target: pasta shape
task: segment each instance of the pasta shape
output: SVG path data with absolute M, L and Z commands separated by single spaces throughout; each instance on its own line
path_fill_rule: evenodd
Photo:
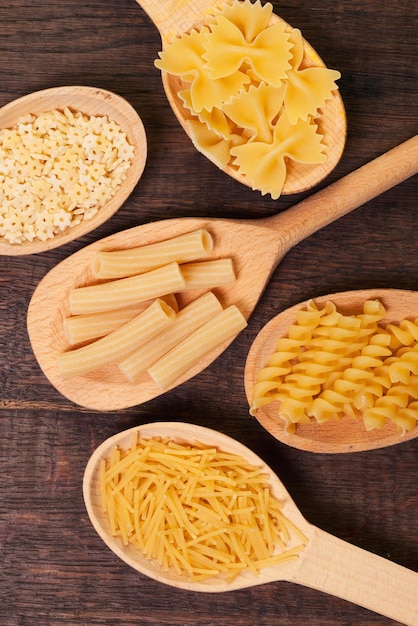
M 271 143 L 273 139 L 273 121 L 279 114 L 282 108 L 284 100 L 284 86 L 277 88 L 267 84 L 263 83 L 258 87 L 251 85 L 247 91 L 243 91 L 228 104 L 224 106 L 224 112 L 234 123 L 237 126 L 248 132 L 249 136 L 254 140 Z
M 263 5 L 257 0 L 253 3 L 249 0 L 242 2 L 225 2 L 222 7 L 215 10 L 215 19 L 219 13 L 238 27 L 247 43 L 253 42 L 257 36 L 269 26 L 273 8 L 272 4 L 268 2 Z
M 230 582 L 241 573 L 249 571 L 256 574 L 264 567 L 278 564 L 297 558 L 308 542 L 307 537 L 284 514 L 282 504 L 271 492 L 267 476 L 240 456 L 199 442 L 179 443 L 168 437 L 144 439 L 136 437 L 127 449 L 116 448 L 101 462 L 99 480 L 102 510 L 108 520 L 112 535 L 118 538 L 123 545 L 129 544 L 140 551 L 146 558 L 159 564 L 163 571 L 171 571 L 191 582 L 214 577 Z
M 234 159 L 233 163 L 237 166 L 240 173 L 252 182 L 252 189 L 259 189 L 262 195 L 269 193 L 273 199 L 277 199 L 281 194 L 287 173 L 286 158 L 302 163 L 325 162 L 326 158 L 324 151 L 326 147 L 321 143 L 323 138 L 318 132 L 317 126 L 314 122 L 299 120 L 293 127 L 289 122 L 286 113 L 283 113 L 274 127 L 272 142 L 255 141 L 246 143 L 231 149 L 231 154 Z
M 293 45 L 292 71 L 287 72 L 287 80 L 285 86 L 284 102 L 286 111 L 291 124 L 295 124 L 298 119 L 307 120 L 309 116 L 315 116 L 320 108 L 324 106 L 327 100 L 331 98 L 333 93 L 337 88 L 335 81 L 342 77 L 340 72 L 322 67 L 312 67 L 301 69 L 304 53 L 302 35 L 299 30 L 293 29 L 291 36 L 291 41 Z
M 146 310 L 119 328 L 94 342 L 82 347 L 60 354 L 58 358 L 58 366 L 61 375 L 64 379 L 81 375 L 123 358 L 127 356 L 138 347 L 156 335 L 166 326 L 173 323 L 176 315 L 175 311 L 161 299 L 156 299 Z
M 188 113 L 186 123 L 195 147 L 222 169 L 229 167 L 237 170 L 249 186 L 276 199 L 281 194 L 287 173 L 287 162 L 320 164 L 326 161 L 326 149 L 316 120 L 320 110 L 338 88 L 336 83 L 341 73 L 321 66 L 305 67 L 303 38 L 299 30 L 289 28 L 282 20 L 272 21 L 272 5 L 267 3 L 233 0 L 223 4 L 207 17 L 202 28 L 177 37 L 164 48 L 155 63 L 160 70 L 180 78 L 179 97 Z
M 127 357 L 119 362 L 119 366 L 121 370 L 131 382 L 136 382 L 140 375 L 171 349 L 183 341 L 187 337 L 214 316 L 222 311 L 222 306 L 217 298 L 212 292 L 208 292 L 182 309 L 178 314 L 172 324 Z
M 258 408 L 277 401 L 279 417 L 284 420 L 286 432 L 293 433 L 297 423 L 309 423 L 311 419 L 319 423 L 348 416 L 354 418 L 362 416 L 365 429 L 384 428 L 388 421 L 394 423 L 402 433 L 408 431 L 416 426 L 418 418 L 418 342 L 413 339 L 417 328 L 416 323 L 404 320 L 398 324 L 388 324 L 385 329 L 381 325 L 386 313 L 382 303 L 377 300 L 369 300 L 364 303 L 362 312 L 356 315 L 342 315 L 330 301 L 319 311 L 313 301 L 308 301 L 307 310 L 298 313 L 297 323 L 290 326 L 287 337 L 280 339 L 276 348 L 265 367 L 260 370 L 253 389 L 250 414 L 255 415 Z M 402 338 L 406 345 L 399 345 Z
M 147 370 L 161 389 L 168 389 L 172 383 L 207 354 L 222 343 L 233 337 L 246 327 L 247 323 L 244 317 L 235 305 L 231 305 L 216 315 L 210 320 L 201 326 L 179 344 L 173 348 Z
M 217 107 L 212 107 L 211 111 L 203 110 L 198 113 L 194 113 L 191 98 L 190 89 L 184 89 L 178 93 L 179 97 L 182 101 L 184 107 L 197 116 L 198 120 L 188 120 L 188 121 L 204 128 L 206 127 L 211 133 L 215 135 L 218 141 L 221 139 L 228 140 L 230 136 L 231 132 L 230 122 L 222 109 Z
M 264 29 L 249 43 L 239 27 L 223 15 L 219 15 L 216 24 L 211 27 L 211 32 L 205 41 L 203 58 L 206 62 L 210 78 L 218 79 L 233 75 L 238 72 L 244 63 L 248 63 L 260 81 L 264 81 L 271 86 L 279 87 L 286 77 L 286 73 L 291 67 L 290 63 L 291 55 L 291 44 L 289 40 L 289 34 L 285 32 L 285 24 L 280 22 Z M 276 62 L 272 63 L 273 58 Z
M 197 150 L 204 154 L 210 160 L 221 169 L 227 166 L 231 158 L 231 148 L 246 142 L 238 135 L 229 136 L 228 138 L 224 138 L 219 134 L 210 129 L 207 125 L 195 120 L 187 120 L 186 125 L 192 141 Z
M 194 30 L 189 34 L 185 34 L 177 38 L 167 46 L 166 50 L 160 53 L 160 60 L 155 61 L 156 67 L 167 72 L 180 77 L 185 81 L 190 83 L 190 96 L 193 108 L 198 114 L 203 110 L 211 111 L 213 107 L 220 107 L 223 103 L 228 101 L 242 89 L 244 85 L 250 83 L 250 79 L 242 70 L 226 76 L 214 79 L 211 78 L 203 58 L 204 50 L 204 44 L 208 31 L 206 27 L 199 31 Z
M 189 261 L 213 256 L 213 238 L 207 229 L 199 229 L 157 243 L 131 249 L 100 252 L 93 257 L 90 270 L 101 282 L 72 289 L 69 294 L 69 307 L 71 315 L 63 321 L 64 331 L 70 345 L 76 347 L 58 355 L 58 371 L 63 379 L 84 375 L 108 365 L 118 365 L 129 381 L 141 384 L 139 377 L 151 375 L 162 388 L 167 387 L 202 357 L 239 333 L 246 325 L 246 320 L 237 307 L 232 305 L 225 309 L 211 290 L 214 287 L 228 286 L 237 280 L 232 258 Z M 179 310 L 177 299 L 178 292 L 187 292 L 183 307 Z M 189 295 L 198 292 L 194 300 Z
M 91 267 L 93 277 L 99 279 L 110 279 L 126 277 L 150 271 L 173 262 L 182 263 L 193 261 L 210 257 L 213 249 L 213 239 L 210 233 L 205 229 L 199 229 L 180 236 L 152 244 L 126 250 L 100 251 L 94 256 Z

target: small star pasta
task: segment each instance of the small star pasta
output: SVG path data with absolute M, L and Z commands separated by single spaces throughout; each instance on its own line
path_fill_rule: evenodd
M 20 244 L 38 239 L 44 241 L 84 220 L 90 220 L 119 188 L 133 159 L 134 149 L 118 124 L 106 116 L 89 116 L 67 108 L 63 111 L 57 110 L 47 111 L 37 116 L 30 114 L 21 117 L 13 127 L 0 130 L 0 236 L 12 244 Z
M 320 164 L 326 161 L 326 146 L 317 120 L 323 107 L 337 89 L 336 80 L 340 79 L 340 73 L 322 66 L 306 67 L 303 38 L 299 30 L 290 28 L 272 13 L 272 3 L 228 0 L 206 18 L 200 30 L 195 29 L 175 38 L 164 48 L 155 64 L 160 70 L 180 78 L 179 98 L 189 114 L 186 125 L 195 147 L 221 168 L 232 167 L 253 188 L 276 199 L 281 195 L 285 183 L 289 161 L 302 164 Z
M 363 419 L 366 430 L 383 429 L 388 421 L 394 423 L 402 433 L 412 430 L 416 427 L 418 419 L 418 321 L 404 320 L 398 324 L 382 325 L 386 310 L 379 300 L 368 300 L 364 304 L 362 313 L 355 315 L 344 315 L 338 311 L 334 303 L 330 301 L 320 310 L 311 299 L 304 310 L 299 312 L 295 323 L 289 327 L 287 336 L 279 339 L 276 348 L 265 367 L 259 372 L 252 394 L 250 413 L 254 416 L 258 408 L 276 402 L 278 418 L 284 419 L 287 433 L 295 432 L 296 424 L 314 421 L 322 423 L 345 416 Z

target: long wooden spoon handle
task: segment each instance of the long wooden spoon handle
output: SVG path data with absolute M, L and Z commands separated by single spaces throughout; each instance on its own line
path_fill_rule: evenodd
M 179 35 L 190 30 L 192 26 L 198 24 L 202 19 L 202 15 L 208 10 L 214 7 L 219 2 L 216 0 L 190 0 L 187 2 L 179 2 L 179 0 L 136 0 L 139 5 L 148 15 L 160 33 L 162 39 L 168 39 L 175 35 Z
M 349 601 L 409 626 L 418 626 L 418 574 L 392 562 L 350 544 L 319 529 L 315 529 L 317 533 L 306 548 L 307 552 L 293 581 Z
M 280 232 L 283 243 L 288 245 L 288 249 L 320 229 L 400 183 L 418 172 L 418 134 L 403 143 L 332 184 L 285 211 L 264 220 L 264 224 Z

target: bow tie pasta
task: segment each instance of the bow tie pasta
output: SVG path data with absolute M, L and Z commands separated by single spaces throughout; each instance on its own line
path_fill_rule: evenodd
M 174 38 L 164 49 L 155 62 L 156 67 L 170 75 L 179 77 L 181 86 L 177 94 L 187 114 L 187 129 L 196 148 L 222 169 L 229 167 L 237 171 L 250 187 L 277 199 L 282 193 L 290 163 L 321 164 L 327 160 L 327 148 L 318 119 L 325 104 L 338 89 L 335 81 L 340 78 L 340 72 L 319 65 L 312 67 L 312 58 L 307 64 L 302 34 L 272 14 L 271 3 L 232 0 L 227 2 L 207 18 L 201 28 Z

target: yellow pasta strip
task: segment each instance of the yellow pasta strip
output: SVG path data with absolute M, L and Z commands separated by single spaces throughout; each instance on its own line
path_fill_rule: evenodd
M 158 299 L 138 316 L 120 328 L 106 336 L 92 343 L 77 349 L 58 355 L 58 366 L 60 374 L 63 378 L 68 378 L 81 375 L 123 358 L 143 343 L 159 332 L 174 320 L 176 314 L 174 310 L 162 300 Z
M 209 352 L 217 347 L 227 340 L 237 335 L 248 323 L 235 305 L 231 305 L 202 326 L 174 348 L 148 369 L 150 375 L 162 389 L 166 389 L 179 377 Z
M 99 284 L 76 288 L 69 293 L 69 307 L 72 315 L 88 314 L 110 310 L 127 306 L 180 291 L 185 288 L 185 281 L 177 263 L 172 263 L 146 273 Z
M 119 366 L 121 370 L 131 382 L 135 382 L 140 375 L 149 367 L 171 349 L 177 345 L 204 323 L 221 311 L 222 307 L 219 301 L 212 292 L 209 292 L 187 306 L 178 313 L 172 325 L 168 327 L 125 359 L 119 362 Z
M 201 229 L 153 244 L 125 250 L 107 251 L 98 252 L 92 260 L 92 277 L 103 279 L 112 279 L 140 274 L 173 262 L 184 263 L 200 259 L 208 258 L 212 252 L 213 246 L 213 238 L 206 229 Z
M 296 557 L 308 540 L 283 514 L 281 503 L 271 494 L 267 476 L 241 458 L 202 444 L 177 444 L 170 439 L 153 439 L 138 440 L 136 446 L 112 455 L 105 463 L 105 475 L 101 480 L 108 486 L 102 493 L 104 510 L 109 517 L 110 531 L 124 543 L 130 543 L 148 559 L 152 559 L 165 571 L 170 570 L 192 582 L 217 575 L 229 582 L 245 570 L 251 570 L 255 575 L 262 568 Z M 147 456 L 146 472 L 141 472 L 140 481 L 128 481 L 137 457 Z M 110 490 L 118 487 L 112 476 L 127 488 L 113 496 Z M 170 473 L 162 472 L 161 460 L 164 455 L 168 457 L 166 468 L 171 467 Z M 225 492 L 224 481 L 232 484 Z M 132 465 L 124 463 L 125 459 L 132 459 Z M 190 475 L 196 478 L 191 486 Z M 196 466 L 203 471 L 196 474 Z M 207 489 L 213 494 L 208 498 Z M 234 498 L 229 497 L 232 488 Z

